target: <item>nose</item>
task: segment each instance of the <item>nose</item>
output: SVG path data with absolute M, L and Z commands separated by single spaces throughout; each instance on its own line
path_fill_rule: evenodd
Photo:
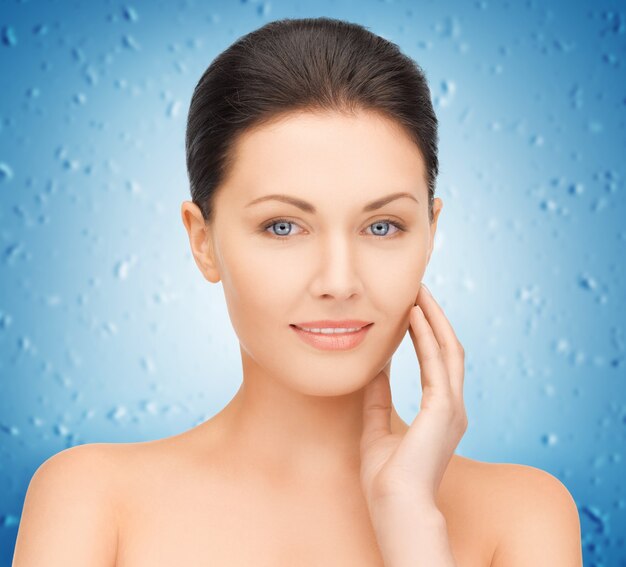
M 318 296 L 331 296 L 337 299 L 347 299 L 356 293 L 360 293 L 362 289 L 362 283 L 358 266 L 358 251 L 353 242 L 338 232 L 335 232 L 320 240 L 320 246 L 317 252 L 317 269 L 314 290 Z

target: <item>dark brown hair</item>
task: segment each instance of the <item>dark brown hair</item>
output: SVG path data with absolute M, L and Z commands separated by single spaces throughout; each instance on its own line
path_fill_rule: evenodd
M 192 200 L 201 209 L 206 222 L 212 222 L 214 196 L 233 164 L 235 141 L 245 132 L 271 122 L 295 111 L 354 113 L 360 109 L 378 112 L 401 126 L 418 147 L 425 164 L 429 218 L 432 223 L 432 206 L 438 169 L 438 122 L 432 106 L 429 89 L 424 73 L 417 63 L 402 53 L 397 45 L 369 31 L 361 25 L 331 18 L 320 17 L 296 19 L 287 18 L 270 22 L 240 38 L 212 61 L 195 87 L 189 109 L 186 134 L 186 160 Z

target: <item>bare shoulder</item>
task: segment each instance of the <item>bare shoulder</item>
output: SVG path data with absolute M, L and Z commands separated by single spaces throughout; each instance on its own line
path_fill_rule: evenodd
M 464 479 L 466 492 L 471 485 L 474 495 L 466 495 L 478 513 L 492 534 L 490 540 L 493 547 L 491 554 L 491 567 L 521 567 L 529 564 L 573 567 L 582 565 L 582 552 L 579 513 L 575 502 L 567 487 L 557 478 L 546 471 L 532 466 L 507 463 L 488 463 L 456 456 L 457 460 L 452 474 L 457 484 Z M 465 490 L 459 485 L 457 491 Z
M 570 567 L 582 566 L 582 551 L 580 521 L 577 506 L 570 492 L 562 482 L 550 473 L 532 466 L 512 464 L 497 464 L 495 477 L 505 506 L 501 505 L 498 509 L 503 525 L 493 557 L 492 567 L 516 567 L 530 564 Z
M 114 445 L 95 443 L 71 447 L 51 456 L 39 466 L 31 478 L 24 502 L 14 553 L 14 567 L 21 567 L 44 564 L 51 566 L 95 565 L 114 565 L 117 543 L 116 503 L 114 498 L 117 473 Z

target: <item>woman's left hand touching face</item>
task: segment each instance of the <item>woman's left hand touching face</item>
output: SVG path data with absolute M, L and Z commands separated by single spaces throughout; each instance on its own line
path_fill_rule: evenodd
M 390 425 L 391 407 L 391 393 L 388 376 L 382 372 L 364 388 L 363 430 L 361 441 L 361 485 L 371 512 L 379 507 L 379 503 L 402 501 L 436 508 L 436 496 L 443 476 L 453 454 L 467 428 L 467 420 L 463 398 L 464 366 L 464 351 L 443 311 L 427 289 L 422 285 L 410 314 L 409 332 L 415 348 L 420 368 L 422 391 L 420 410 L 405 434 L 392 433 Z

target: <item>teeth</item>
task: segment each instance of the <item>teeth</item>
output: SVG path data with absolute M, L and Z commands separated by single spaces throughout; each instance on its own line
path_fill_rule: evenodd
M 307 328 L 297 327 L 305 331 L 324 334 L 333 334 L 359 331 L 362 328 L 319 328 L 321 329 L 313 328 Z

